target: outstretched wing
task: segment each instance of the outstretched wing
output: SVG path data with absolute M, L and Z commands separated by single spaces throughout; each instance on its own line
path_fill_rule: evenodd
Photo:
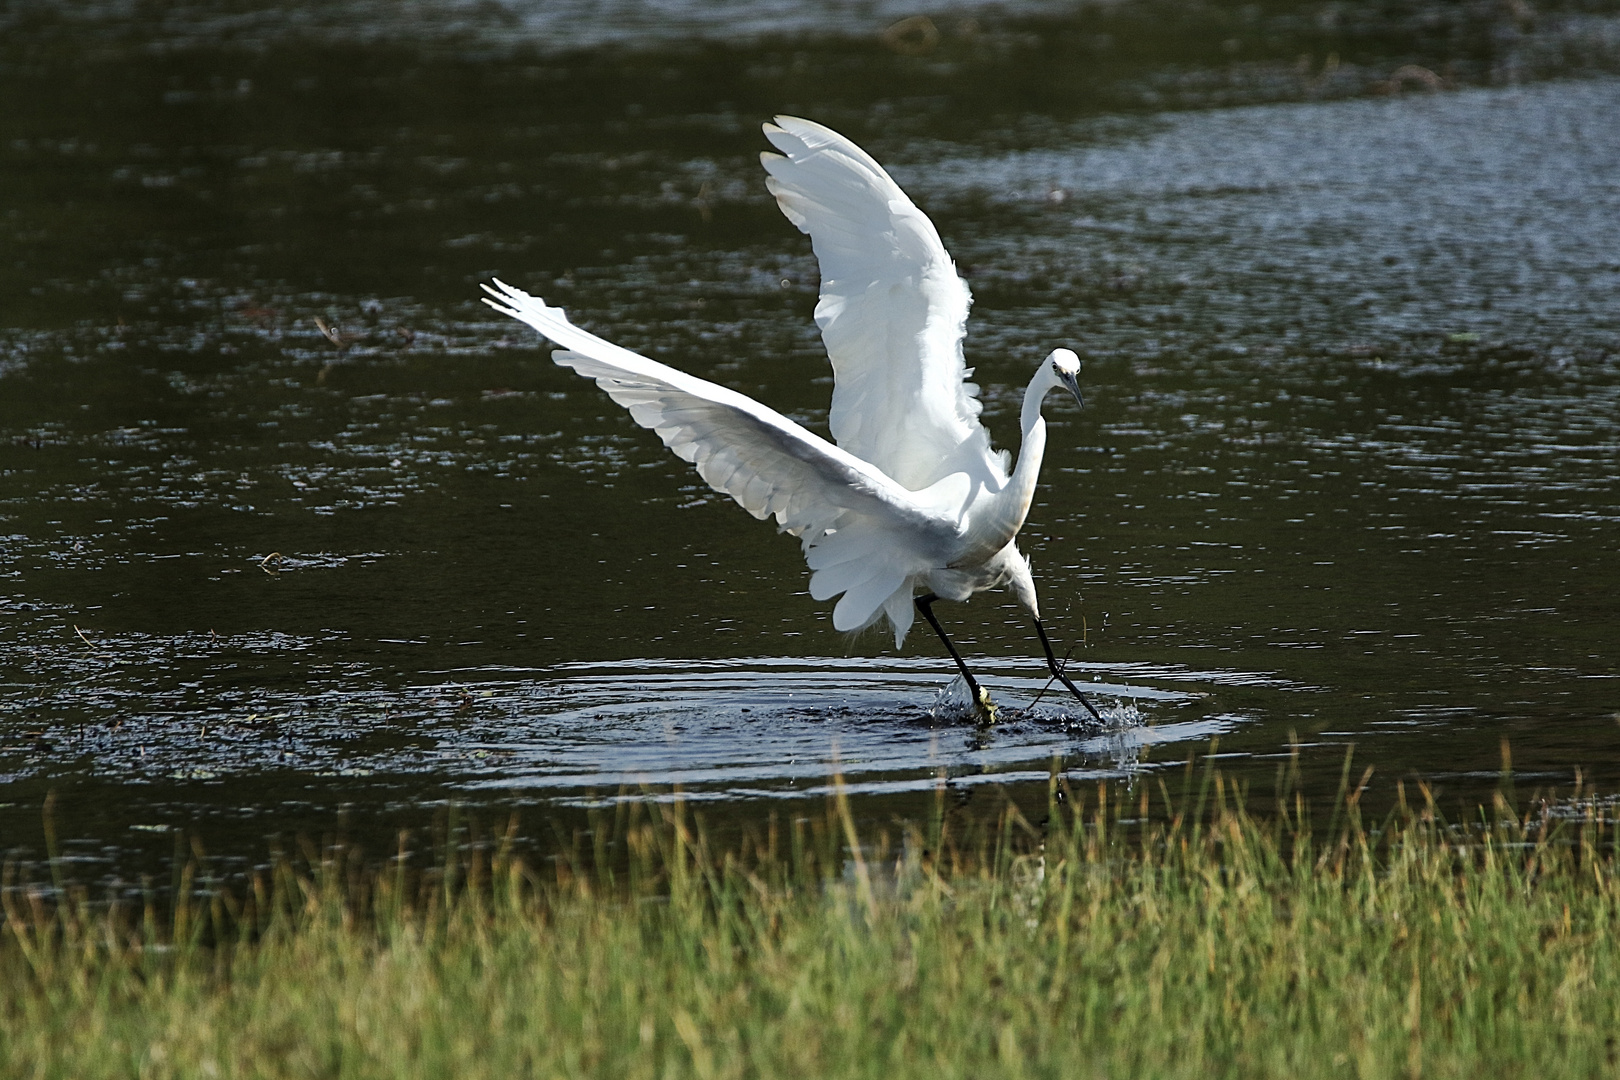
M 768 186 L 788 220 L 810 236 L 821 270 L 821 297 L 814 313 L 836 375 L 829 426 L 840 447 L 871 463 L 909 489 L 919 490 L 958 470 L 996 490 L 1005 484 L 1006 472 L 978 418 L 981 406 L 963 359 L 961 344 L 971 297 L 932 224 L 874 159 L 846 138 L 817 123 L 781 115 L 763 131 L 780 154 L 761 153 Z
M 769 408 L 733 390 L 684 373 L 616 345 L 571 324 L 561 309 L 497 280 L 484 302 L 494 309 L 525 322 L 568 351 L 553 353 L 554 361 L 594 380 L 643 427 L 653 430 L 674 453 L 693 464 L 710 487 L 727 494 L 759 520 L 774 515 L 784 530 L 801 537 L 809 548 L 851 515 L 885 523 L 912 542 L 945 543 L 954 528 L 948 516 L 926 505 L 875 468 Z

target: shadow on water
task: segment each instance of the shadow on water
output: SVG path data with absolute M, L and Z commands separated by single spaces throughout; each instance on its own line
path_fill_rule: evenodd
M 451 806 L 571 820 L 614 793 L 682 789 L 720 820 L 820 795 L 837 767 L 867 818 L 914 813 L 935 788 L 1043 793 L 1052 763 L 1075 778 L 1130 781 L 1221 738 L 1222 769 L 1265 780 L 1298 737 L 1306 788 L 1332 796 L 1348 742 L 1383 781 L 1417 775 L 1451 798 L 1489 797 L 1506 739 L 1525 783 L 1620 785 L 1620 676 L 1612 629 L 1620 612 L 1620 187 L 1620 16 L 1612 6 L 1267 4 L 1234 6 L 1140 3 L 966 13 L 896 28 L 901 12 L 831 6 L 554 4 L 237 6 L 13 6 L 0 13 L 0 165 L 7 179 L 0 277 L 0 844 L 38 854 L 41 802 L 54 789 L 66 851 L 91 874 L 128 875 L 163 855 L 177 827 L 233 858 L 259 858 L 265 833 L 323 832 L 340 812 L 382 840 Z M 755 124 L 779 110 L 831 121 L 869 147 L 934 218 L 977 297 L 967 345 L 994 438 L 1006 445 L 1031 363 L 1056 343 L 1085 356 L 1086 412 L 1053 409 L 1045 481 L 1025 536 L 1050 624 L 1109 712 L 1108 727 L 1084 725 L 1042 687 L 1029 627 L 994 593 L 941 615 L 1008 712 L 986 733 L 935 712 L 950 669 L 924 632 L 898 653 L 876 636 L 848 641 L 808 597 L 797 547 L 712 494 L 593 387 L 552 366 L 538 341 L 479 305 L 477 284 L 495 274 L 563 304 L 585 325 L 824 429 L 829 373 L 810 315 L 819 282 L 810 249 L 764 192 Z

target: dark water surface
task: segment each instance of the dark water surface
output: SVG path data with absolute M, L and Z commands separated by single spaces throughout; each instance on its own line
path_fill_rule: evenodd
M 1613 11 L 1448 5 L 1368 12 L 1348 4 L 998 9 L 883 30 L 906 12 L 875 5 L 601 5 L 201 8 L 8 8 L 0 31 L 0 743 L 0 846 L 37 854 L 47 792 L 68 852 L 88 875 L 133 875 L 187 827 L 218 854 L 254 860 L 274 832 L 422 828 L 450 802 L 491 819 L 518 808 L 537 833 L 620 789 L 682 787 L 722 824 L 815 806 L 838 767 L 872 820 L 922 812 L 943 774 L 960 806 L 997 786 L 1042 801 L 1052 761 L 1074 778 L 1139 777 L 1219 741 L 1224 765 L 1265 785 L 1296 734 L 1312 792 L 1332 794 L 1347 743 L 1383 784 L 1422 778 L 1456 801 L 1490 789 L 1509 739 L 1521 784 L 1620 786 L 1620 28 Z M 476 302 L 492 274 L 563 304 L 584 326 L 823 427 L 831 380 L 812 321 L 816 263 L 764 190 L 757 122 L 783 110 L 832 122 L 869 148 L 934 218 L 977 297 L 967 345 L 998 444 L 1015 441 L 1019 397 L 1037 358 L 1063 344 L 1084 356 L 1085 412 L 1053 402 L 1044 484 L 1025 536 L 1049 619 L 1111 721 L 1098 728 L 1054 695 L 988 733 L 934 715 L 951 668 L 923 626 L 898 654 L 881 633 L 848 640 L 809 596 L 798 545 L 714 494 L 593 386 L 552 365 L 536 337 Z M 1004 596 L 938 609 L 1010 715 L 1043 688 L 1036 641 Z

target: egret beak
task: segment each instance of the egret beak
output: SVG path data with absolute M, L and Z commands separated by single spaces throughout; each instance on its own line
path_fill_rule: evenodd
M 1083 408 L 1084 404 L 1083 396 L 1078 383 L 1077 375 L 1059 371 L 1058 376 L 1061 386 L 1072 394 L 1079 405 Z

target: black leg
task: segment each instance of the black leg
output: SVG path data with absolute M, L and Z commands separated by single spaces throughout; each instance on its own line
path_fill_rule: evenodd
M 1045 653 L 1045 657 L 1052 675 L 1074 694 L 1095 720 L 1102 721 L 1100 713 L 1066 675 L 1056 658 L 1051 644 L 1041 621 L 1037 617 L 1033 620 Z
M 971 673 L 931 610 L 932 604 L 939 599 L 935 594 L 930 593 L 914 599 L 914 604 L 931 626 L 945 646 L 967 684 L 976 707 L 985 710 L 988 705 L 988 699 Z

